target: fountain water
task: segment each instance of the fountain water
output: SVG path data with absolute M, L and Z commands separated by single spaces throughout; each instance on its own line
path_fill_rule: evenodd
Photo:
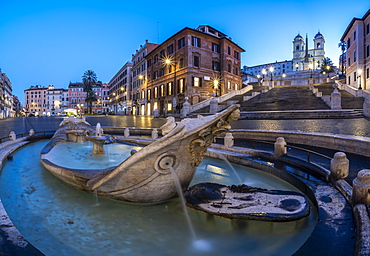
M 245 255 L 245 251 L 252 255 L 292 255 L 305 241 L 315 226 L 317 217 L 314 210 L 311 215 L 303 219 L 286 223 L 267 222 L 244 220 L 230 220 L 211 215 L 189 208 L 187 210 L 197 236 L 195 242 L 190 231 L 184 229 L 187 223 L 184 217 L 179 199 L 175 199 L 154 205 L 133 205 L 100 198 L 98 207 L 90 207 L 96 201 L 90 194 L 74 189 L 54 177 L 35 160 L 40 150 L 48 142 L 43 141 L 30 144 L 22 148 L 14 154 L 14 159 L 20 160 L 6 162 L 0 175 L 0 197 L 14 224 L 29 241 L 46 255 L 51 256 L 75 255 L 80 256 L 87 255 L 92 256 L 104 254 L 111 255 L 229 255 Z M 199 166 L 190 185 L 208 181 L 229 185 L 237 183 L 235 176 L 230 176 L 227 165 L 223 161 L 206 158 Z M 271 175 L 245 167 L 232 164 L 243 181 L 247 176 L 251 181 L 251 185 L 266 188 L 297 191 L 294 187 Z M 113 143 L 106 147 L 115 147 Z

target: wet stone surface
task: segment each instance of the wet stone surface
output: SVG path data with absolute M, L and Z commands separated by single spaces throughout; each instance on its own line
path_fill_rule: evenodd
M 299 219 L 308 215 L 310 211 L 308 201 L 304 195 L 298 192 L 274 190 L 270 190 L 252 187 L 245 185 L 233 186 L 226 186 L 214 183 L 199 183 L 186 190 L 185 197 L 189 206 L 209 213 L 233 219 L 248 219 L 270 221 L 287 221 Z

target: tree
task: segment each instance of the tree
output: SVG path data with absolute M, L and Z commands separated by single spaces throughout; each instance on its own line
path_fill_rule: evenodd
M 344 54 L 346 50 L 347 44 L 345 41 L 340 41 L 340 44 L 339 42 L 338 47 L 340 47 L 342 52 L 341 59 L 342 57 L 341 66 L 341 71 L 343 77 L 344 75 L 344 58 L 345 58 Z
M 97 98 L 94 91 L 93 90 L 93 86 L 97 84 L 98 82 L 102 83 L 99 81 L 97 81 L 97 77 L 94 71 L 90 70 L 87 70 L 84 74 L 82 78 L 83 84 L 83 91 L 86 92 L 86 96 L 85 101 L 86 102 L 88 106 L 88 110 L 91 115 L 92 109 L 92 103 L 97 101 Z
M 330 74 L 328 73 L 334 72 L 335 68 L 330 58 L 327 57 L 323 59 L 320 67 L 321 71 L 321 73 L 326 73 Z

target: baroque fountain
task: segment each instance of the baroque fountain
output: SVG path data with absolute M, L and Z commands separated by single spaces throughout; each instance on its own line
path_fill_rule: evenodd
M 108 254 L 153 255 L 223 255 L 229 253 L 236 255 L 245 255 L 246 250 L 253 255 L 291 255 L 308 239 L 317 222 L 317 211 L 311 197 L 305 195 L 298 189 L 273 175 L 239 165 L 233 165 L 237 173 L 231 172 L 227 164 L 223 161 L 206 157 L 208 148 L 219 134 L 226 132 L 230 129 L 229 122 L 239 118 L 238 106 L 233 106 L 218 114 L 175 122 L 171 117 L 161 128 L 164 136 L 144 147 L 136 144 L 124 143 L 120 140 L 104 134 L 99 124 L 94 128 L 83 119 L 65 119 L 50 141 L 36 142 L 22 148 L 13 155 L 28 154 L 32 162 L 39 151 L 41 156 L 41 164 L 25 168 L 23 164 L 10 160 L 4 168 L 0 182 L 3 189 L 1 197 L 6 208 L 13 209 L 9 214 L 15 225 L 28 240 L 46 255 L 97 255 L 104 252 Z M 19 211 L 31 216 L 29 224 L 23 224 Z M 184 212 L 178 195 L 185 193 L 187 207 Z M 18 175 L 12 182 L 5 182 L 7 175 Z M 16 169 L 16 174 L 9 173 L 7 168 Z M 12 187 L 19 187 L 18 193 L 14 193 Z

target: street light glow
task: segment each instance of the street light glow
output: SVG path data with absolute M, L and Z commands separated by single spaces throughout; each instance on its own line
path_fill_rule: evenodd
M 358 69 L 357 73 L 358 71 L 358 75 L 361 75 L 363 71 L 362 69 Z
M 270 65 L 269 70 L 271 73 L 274 72 L 274 68 L 275 67 L 271 66 Z

